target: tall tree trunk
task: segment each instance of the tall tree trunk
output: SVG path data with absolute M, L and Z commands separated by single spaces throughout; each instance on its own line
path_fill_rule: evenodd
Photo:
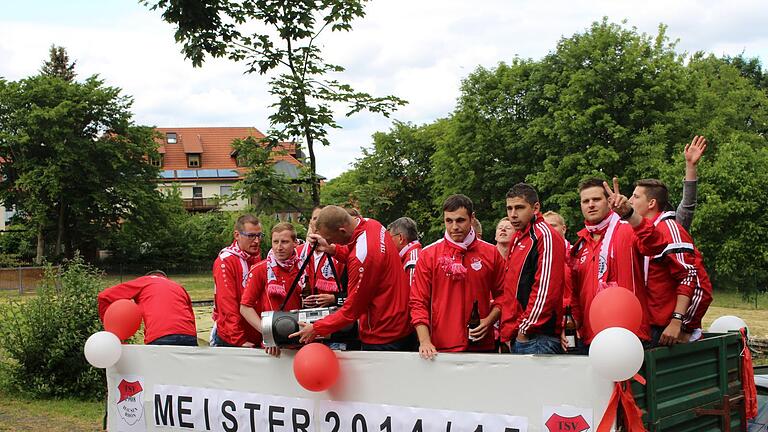
M 305 136 L 307 144 L 310 159 L 311 179 L 311 188 L 312 202 L 315 207 L 320 205 L 319 186 L 319 180 L 316 171 L 316 160 L 313 143 L 313 138 L 308 126 L 305 126 Z
M 57 237 L 55 245 L 54 254 L 57 258 L 61 256 L 62 250 L 62 242 L 64 230 L 64 226 L 66 207 L 63 195 L 59 199 L 60 204 L 57 231 Z
M 38 228 L 37 241 L 37 245 L 35 263 L 37 265 L 41 265 L 43 261 L 44 251 L 44 244 L 43 225 L 41 224 Z

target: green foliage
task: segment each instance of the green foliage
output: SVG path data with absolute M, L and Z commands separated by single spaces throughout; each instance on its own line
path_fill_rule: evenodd
M 302 137 L 309 153 L 313 205 L 319 204 L 319 178 L 316 173 L 315 144 L 329 145 L 327 134 L 330 129 L 339 127 L 333 116 L 332 104 L 339 104 L 346 107 L 348 116 L 363 110 L 388 115 L 406 102 L 393 96 L 377 97 L 355 90 L 349 85 L 335 79 L 334 75 L 344 71 L 343 67 L 325 62 L 318 44 L 319 38 L 324 31 L 350 31 L 353 19 L 364 17 L 364 0 L 272 1 L 268 0 L 224 1 L 141 0 L 153 10 L 161 10 L 163 19 L 177 26 L 175 40 L 183 44 L 182 52 L 196 66 L 201 66 L 206 56 L 225 57 L 235 61 L 244 61 L 248 64 L 247 73 L 266 74 L 273 71 L 278 71 L 270 80 L 270 93 L 278 100 L 272 106 L 270 140 L 275 143 L 296 137 Z
M 583 226 L 576 187 L 585 177 L 619 178 L 623 193 L 630 194 L 634 180 L 657 177 L 669 184 L 672 200 L 680 200 L 684 170 L 683 147 L 696 135 L 705 135 L 710 143 L 699 169 L 699 203 L 692 231 L 717 287 L 747 292 L 768 287 L 768 250 L 764 250 L 768 231 L 763 193 L 768 186 L 765 168 L 768 126 L 768 102 L 765 73 L 758 59 L 720 58 L 702 53 L 679 55 L 661 25 L 657 34 L 650 36 L 603 19 L 584 32 L 562 39 L 551 53 L 539 60 L 515 59 L 492 68 L 478 68 L 463 81 L 457 107 L 450 117 L 419 128 L 399 124 L 386 134 L 375 134 L 373 147 L 349 171 L 328 183 L 323 192 L 324 203 L 357 203 L 364 213 L 385 222 L 404 215 L 417 219 L 429 242 L 443 231 L 438 209 L 447 195 L 461 192 L 473 198 L 477 215 L 486 229 L 485 239 L 493 239 L 493 225 L 505 214 L 505 192 L 517 182 L 525 181 L 537 187 L 544 211 L 554 210 L 564 215 L 571 237 Z M 421 152 L 434 152 L 426 163 Z
M 40 70 L 41 75 L 55 76 L 69 82 L 73 81 L 76 75 L 75 70 L 74 72 L 76 62 L 70 62 L 65 48 L 59 46 L 51 45 L 49 52 L 49 60 L 45 61 Z
M 131 98 L 122 95 L 119 88 L 107 86 L 95 75 L 82 82 L 68 81 L 56 75 L 38 75 L 15 82 L 0 81 L 0 173 L 5 179 L 0 185 L 0 199 L 8 209 L 12 205 L 47 243 L 54 243 L 53 257 L 60 255 L 63 246 L 65 255 L 72 256 L 75 250 L 81 250 L 87 257 L 92 258 L 100 242 L 117 227 L 120 220 L 141 211 L 158 196 L 154 185 L 159 170 L 148 163 L 147 156 L 157 156 L 153 128 L 133 125 L 130 112 Z M 36 258 L 40 261 L 44 252 L 41 247 Z
M 194 268 L 210 266 L 214 258 L 221 248 L 231 242 L 234 220 L 238 216 L 228 212 L 190 213 L 185 211 L 179 190 L 172 190 L 165 194 L 153 211 L 145 211 L 128 218 L 113 237 L 110 247 L 113 251 L 112 266 L 119 265 L 126 269 L 138 269 L 142 273 L 151 268 L 159 268 L 168 272 L 185 271 Z
M 102 329 L 97 310 L 97 296 L 101 283 L 100 274 L 82 261 L 77 255 L 73 260 L 64 262 L 60 278 L 54 268 L 49 267 L 45 274 L 44 281 L 38 296 L 23 302 L 13 301 L 0 307 L 0 347 L 10 360 L 6 365 L 9 369 L 8 384 L 12 385 L 12 391 L 19 391 L 37 397 L 56 397 L 71 396 L 85 398 L 95 398 L 103 396 L 106 384 L 103 371 L 91 367 L 84 358 L 83 349 L 85 342 L 90 335 Z
M 306 195 L 298 192 L 300 186 L 311 182 L 310 178 L 303 178 L 291 179 L 275 170 L 273 161 L 275 156 L 285 154 L 274 142 L 256 140 L 252 136 L 244 139 L 237 139 L 232 143 L 241 165 L 248 168 L 243 179 L 234 186 L 233 195 L 248 198 L 256 196 L 258 200 L 256 207 L 257 212 L 267 212 L 288 209 L 299 212 L 305 211 L 309 207 Z

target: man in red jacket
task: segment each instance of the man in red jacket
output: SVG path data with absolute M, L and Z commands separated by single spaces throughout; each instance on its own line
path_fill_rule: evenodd
M 602 179 L 590 179 L 580 184 L 580 197 L 581 209 L 585 219 L 585 228 L 580 231 L 570 253 L 573 292 L 571 302 L 573 315 L 578 325 L 581 339 L 585 345 L 589 345 L 595 336 L 588 318 L 592 301 L 598 292 L 608 287 L 616 286 L 631 290 L 639 300 L 643 313 L 642 324 L 635 334 L 646 343 L 650 343 L 650 326 L 648 316 L 647 292 L 643 276 L 643 257 L 639 250 L 636 234 L 641 233 L 648 239 L 647 245 L 650 249 L 659 250 L 664 248 L 660 238 L 651 223 L 643 223 L 641 216 L 627 213 L 624 218 L 614 211 L 615 197 L 620 194 L 611 192 Z M 614 178 L 614 187 L 618 192 L 618 180 Z
M 296 287 L 287 302 L 288 291 L 298 274 L 299 266 L 296 250 L 296 230 L 290 223 L 283 222 L 275 225 L 271 231 L 271 239 L 272 247 L 266 259 L 252 267 L 247 280 L 246 287 L 241 299 L 240 313 L 257 332 L 261 335 L 261 312 L 281 310 L 280 306 L 285 303 L 284 311 L 301 308 L 301 290 Z M 271 355 L 279 357 L 280 351 L 278 347 L 267 347 L 266 352 Z
M 495 352 L 493 327 L 501 314 L 501 299 L 504 293 L 504 260 L 494 246 L 477 238 L 472 222 L 475 217 L 472 202 L 466 195 L 451 195 L 443 204 L 443 213 L 446 230 L 443 238 L 423 249 L 416 265 L 415 277 L 410 296 L 411 322 L 415 327 L 419 342 L 419 352 L 422 358 L 431 359 L 439 352 Z M 478 319 L 479 323 L 470 323 L 472 318 Z
M 116 301 L 122 299 L 133 299 L 140 308 L 144 325 L 144 344 L 167 345 L 198 346 L 194 314 L 189 295 L 183 287 L 167 278 L 166 274 L 159 270 L 155 270 L 142 277 L 137 278 L 106 289 L 98 294 L 98 307 L 99 315 L 102 320 L 109 306 Z
M 505 287 L 505 303 L 501 328 L 501 342 L 514 342 L 511 347 L 513 353 L 524 354 L 551 354 L 562 353 L 560 337 L 564 283 L 565 250 L 563 237 L 545 222 L 540 212 L 539 196 L 533 187 L 524 183 L 518 183 L 511 188 L 506 197 L 507 215 L 516 231 L 511 243 L 507 264 Z
M 646 236 L 639 230 L 641 253 L 645 254 L 644 266 L 647 286 L 652 341 L 654 345 L 671 345 L 675 343 L 684 343 L 698 339 L 701 335 L 701 320 L 712 300 L 712 287 L 700 253 L 694 245 L 690 234 L 676 221 L 675 212 L 663 210 L 671 208 L 667 186 L 656 178 L 637 181 L 632 197 L 628 199 L 633 211 L 654 224 L 663 237 L 665 247 L 661 253 L 656 254 L 657 250 L 646 250 L 645 245 Z
M 319 214 L 316 224 L 318 233 L 310 236 L 312 241 L 318 242 L 318 250 L 332 254 L 347 267 L 349 276 L 348 289 L 349 294 L 343 306 L 332 314 L 312 324 L 300 323 L 302 329 L 290 337 L 299 336 L 302 343 L 311 342 L 317 334 L 327 336 L 358 320 L 361 349 L 368 350 L 408 351 L 413 348 L 412 330 L 408 321 L 408 302 L 409 288 L 405 273 L 401 269 L 398 252 L 390 236 L 378 221 L 351 216 L 343 208 L 336 206 L 326 206 Z
M 234 346 L 253 347 L 260 343 L 260 334 L 247 323 L 240 313 L 240 303 L 250 267 L 261 261 L 260 248 L 260 242 L 263 236 L 262 228 L 259 219 L 249 214 L 238 217 L 235 224 L 233 244 L 221 250 L 213 265 L 214 289 L 214 305 L 213 314 L 214 326 L 211 332 L 211 345 L 230 347 Z
M 402 217 L 389 224 L 388 231 L 398 249 L 403 269 L 408 276 L 409 286 L 413 286 L 414 272 L 422 246 L 418 239 L 418 231 L 416 223 L 413 219 L 406 217 Z

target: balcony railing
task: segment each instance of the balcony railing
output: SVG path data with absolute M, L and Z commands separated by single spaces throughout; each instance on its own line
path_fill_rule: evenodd
M 186 199 L 183 199 L 184 206 L 187 211 L 194 212 L 202 212 L 214 210 L 219 208 L 220 204 L 219 200 L 214 199 L 210 198 L 190 198 Z

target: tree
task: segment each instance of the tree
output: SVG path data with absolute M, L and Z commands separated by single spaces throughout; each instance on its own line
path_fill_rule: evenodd
M 54 254 L 59 255 L 61 242 L 68 257 L 78 249 L 91 259 L 100 241 L 118 226 L 120 220 L 135 213 L 151 210 L 158 196 L 155 186 L 158 170 L 149 164 L 147 158 L 157 154 L 153 128 L 133 125 L 130 111 L 131 99 L 120 94 L 120 89 L 106 86 L 96 75 L 82 82 L 66 81 L 58 76 L 40 75 L 14 82 L 0 81 L 0 172 L 4 179 L 0 185 L 0 198 L 7 207 L 13 206 L 36 228 L 38 240 L 36 262 L 42 262 L 46 235 L 56 229 L 58 242 Z
M 45 61 L 40 70 L 40 74 L 43 75 L 58 77 L 66 81 L 72 82 L 77 74 L 74 72 L 76 62 L 74 60 L 70 63 L 68 55 L 65 48 L 55 45 L 51 45 L 49 52 L 50 60 Z
M 309 152 L 311 193 L 313 205 L 320 204 L 319 186 L 314 149 L 316 144 L 330 145 L 327 135 L 329 129 L 339 127 L 334 119 L 331 104 L 340 104 L 347 107 L 347 116 L 363 110 L 380 113 L 387 116 L 406 101 L 393 96 L 377 97 L 355 90 L 349 85 L 332 78 L 333 74 L 344 72 L 344 67 L 325 62 L 317 43 L 320 36 L 327 28 L 331 31 L 350 31 L 353 20 L 364 16 L 364 0 L 279 0 L 214 1 L 164 0 L 141 0 L 153 10 L 163 10 L 162 19 L 178 26 L 175 35 L 176 41 L 183 44 L 182 53 L 196 66 L 201 66 L 206 56 L 223 57 L 247 63 L 246 73 L 266 74 L 275 71 L 280 71 L 269 80 L 271 94 L 279 99 L 272 106 L 276 111 L 269 117 L 272 128 L 266 140 L 274 144 L 301 136 Z

